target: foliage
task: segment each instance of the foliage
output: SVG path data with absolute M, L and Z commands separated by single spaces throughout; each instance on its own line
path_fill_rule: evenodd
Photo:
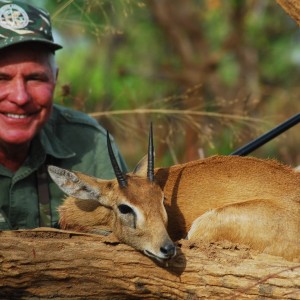
M 165 164 L 194 159 L 202 152 L 206 156 L 217 153 L 227 154 L 299 111 L 299 60 L 300 52 L 298 27 L 273 0 L 227 0 L 189 0 L 185 1 L 171 0 L 115 0 L 88 1 L 82 0 L 46 0 L 29 2 L 42 5 L 50 11 L 56 31 L 56 37 L 65 47 L 56 54 L 60 67 L 59 85 L 56 94 L 56 101 L 90 113 L 113 132 L 130 166 L 138 160 L 137 155 L 142 156 L 146 149 L 146 134 L 150 119 L 154 120 L 158 160 Z M 299 141 L 294 128 L 287 133 L 257 151 L 253 155 L 268 157 L 276 157 L 288 163 L 300 164 Z

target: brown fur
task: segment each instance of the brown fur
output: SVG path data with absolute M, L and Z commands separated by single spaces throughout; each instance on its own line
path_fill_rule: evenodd
M 168 231 L 172 239 L 176 240 L 188 236 L 193 241 L 203 240 L 208 241 L 228 240 L 233 242 L 246 244 L 259 251 L 282 256 L 291 260 L 300 260 L 300 173 L 273 160 L 263 160 L 249 157 L 227 156 L 216 156 L 166 168 L 155 168 L 155 179 L 165 196 L 165 205 L 169 220 L 168 225 Z M 162 210 L 157 203 L 161 201 L 161 196 L 155 184 L 147 182 L 146 178 L 137 179 L 137 175 L 128 174 L 129 181 L 128 190 L 125 194 L 117 185 L 116 181 L 106 181 L 115 184 L 106 194 L 110 197 L 125 199 L 144 212 L 145 222 L 144 226 L 151 228 L 153 232 L 151 238 L 149 232 L 145 239 L 138 237 L 133 243 L 136 248 L 148 238 L 152 241 L 156 239 L 161 240 L 160 235 L 164 235 L 162 228 L 166 221 Z M 69 197 L 59 209 L 62 227 L 84 227 L 89 229 L 104 225 L 122 237 L 122 229 L 115 226 L 116 218 L 111 209 L 106 207 L 93 204 L 94 208 L 81 207 L 84 200 L 77 200 Z M 145 167 L 143 163 L 139 172 L 144 174 Z M 128 242 L 126 236 L 123 241 Z
M 227 156 L 215 156 L 208 158 L 166 168 L 156 169 L 156 180 L 163 190 L 166 198 L 166 208 L 169 218 L 168 230 L 171 237 L 176 240 L 185 237 L 195 221 L 194 225 L 188 237 L 193 241 L 202 240 L 209 241 L 226 240 L 246 244 L 257 250 L 295 260 L 300 260 L 300 174 L 292 169 L 273 160 L 263 160 L 249 157 Z
M 153 182 L 151 182 L 144 176 L 139 176 L 145 169 L 136 170 L 135 173 L 127 176 L 128 187 L 120 187 L 116 179 L 108 181 L 99 179 L 77 172 L 73 172 L 56 167 L 50 165 L 49 172 L 53 179 L 63 191 L 69 195 L 58 209 L 60 216 L 60 222 L 61 228 L 66 229 L 105 234 L 112 231 L 119 240 L 130 245 L 136 249 L 144 252 L 145 254 L 158 260 L 166 260 L 172 258 L 176 253 L 176 247 L 167 232 L 167 215 L 163 203 L 163 193 L 160 187 Z

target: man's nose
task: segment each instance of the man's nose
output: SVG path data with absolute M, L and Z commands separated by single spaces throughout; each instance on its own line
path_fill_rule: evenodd
M 10 94 L 9 101 L 13 102 L 21 106 L 22 105 L 26 104 L 29 100 L 30 102 L 30 94 L 29 94 L 26 86 L 26 82 L 24 79 L 20 78 L 15 78 L 17 79 L 13 80 L 12 85 L 10 89 Z

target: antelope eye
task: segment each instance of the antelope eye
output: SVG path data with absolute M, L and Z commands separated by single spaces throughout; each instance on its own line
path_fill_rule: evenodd
M 129 206 L 124 204 L 122 204 L 118 206 L 118 208 L 121 214 L 126 214 L 133 213 L 133 209 Z

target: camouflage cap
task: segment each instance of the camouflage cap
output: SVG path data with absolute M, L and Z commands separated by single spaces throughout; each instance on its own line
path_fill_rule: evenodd
M 36 42 L 45 44 L 50 49 L 54 51 L 63 48 L 58 44 L 54 43 L 52 33 L 50 17 L 49 13 L 44 10 L 32 6 L 20 1 L 8 0 L 0 0 L 0 49 L 17 44 L 28 42 Z

